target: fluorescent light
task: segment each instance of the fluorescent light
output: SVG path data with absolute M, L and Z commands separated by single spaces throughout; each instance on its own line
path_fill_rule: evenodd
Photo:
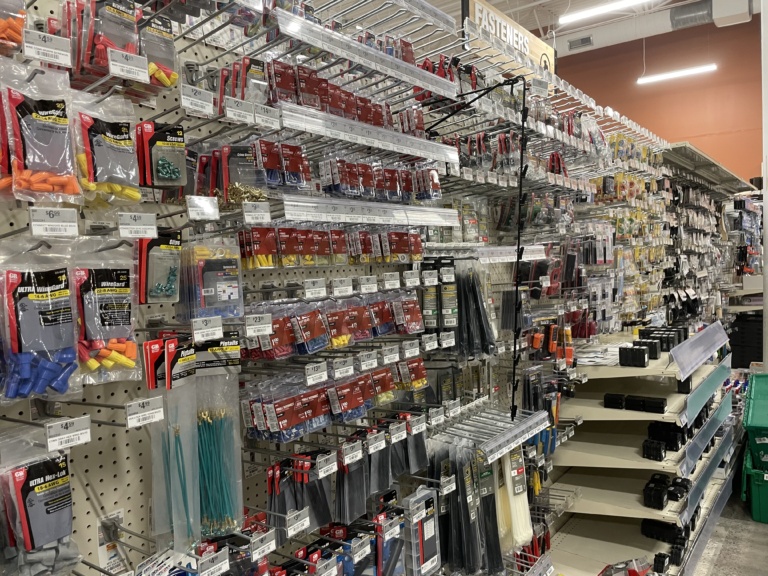
M 670 72 L 647 76 L 639 77 L 636 83 L 640 85 L 683 77 L 690 76 L 717 70 L 717 65 L 713 63 L 705 65 L 678 70 Z
M 610 12 L 618 11 L 624 9 L 641 4 L 649 2 L 651 0 L 618 0 L 598 6 L 564 15 L 560 17 L 559 22 L 562 25 L 604 14 Z

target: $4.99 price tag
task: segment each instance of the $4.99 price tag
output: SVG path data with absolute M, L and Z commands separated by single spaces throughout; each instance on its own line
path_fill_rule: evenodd
M 119 234 L 121 238 L 157 238 L 158 234 L 156 214 L 152 213 L 126 213 L 122 212 L 118 214 L 118 224 Z
M 130 429 L 151 423 L 164 420 L 163 398 L 157 397 L 142 399 L 130 402 L 125 405 L 126 415 L 126 427 Z

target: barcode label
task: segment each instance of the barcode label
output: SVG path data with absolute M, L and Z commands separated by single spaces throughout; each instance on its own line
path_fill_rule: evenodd
M 250 338 L 269 335 L 273 333 L 272 326 L 272 318 L 271 314 L 255 314 L 251 315 L 246 315 L 245 317 L 246 337 Z
M 196 221 L 218 221 L 220 217 L 218 202 L 215 197 L 195 196 L 186 196 L 187 205 L 188 219 Z
M 331 454 L 329 455 L 321 455 L 317 457 L 316 465 L 318 472 L 318 477 L 323 478 L 338 471 L 338 463 L 336 454 Z
M 388 290 L 389 289 L 396 289 L 400 287 L 400 282 L 399 275 L 396 271 L 391 273 L 385 273 L 383 276 L 383 288 Z
M 78 223 L 78 215 L 76 209 L 64 208 L 41 208 L 29 207 L 29 214 L 30 226 L 32 236 L 45 238 L 54 237 L 77 237 L 79 234 Z
M 196 343 L 199 343 L 223 338 L 223 331 L 222 318 L 218 316 L 207 318 L 196 318 L 192 320 L 193 334 L 193 338 Z
M 219 552 L 201 559 L 198 566 L 199 572 L 198 576 L 219 576 L 229 571 L 230 566 L 229 559 L 229 552 L 226 548 Z
M 271 214 L 269 202 L 243 202 L 243 208 L 244 224 L 254 224 L 267 223 L 271 221 Z
M 268 532 L 261 534 L 252 536 L 250 544 L 251 560 L 252 561 L 259 559 L 276 550 L 276 536 L 275 529 L 271 528 Z
M 152 213 L 118 213 L 118 224 L 119 234 L 121 238 L 157 238 L 158 233 L 157 228 L 156 214 Z
M 252 124 L 254 121 L 254 108 L 252 103 L 230 97 L 225 97 L 224 101 L 225 109 L 225 115 L 226 119 L 235 122 L 247 124 Z
M 181 84 L 181 106 L 189 113 L 204 116 L 212 116 L 214 113 L 214 96 L 213 92 L 205 90 L 186 84 Z
M 150 82 L 148 71 L 148 62 L 146 57 L 117 50 L 108 47 L 108 58 L 109 74 L 127 79 L 136 81 L 147 84 Z
M 126 427 L 130 429 L 151 423 L 162 421 L 164 417 L 163 401 L 161 396 L 152 398 L 142 399 L 127 403 L 125 406 L 126 414 Z
M 28 59 L 38 60 L 67 68 L 71 67 L 71 47 L 69 38 L 60 37 L 44 33 L 31 29 L 24 29 L 23 55 Z
M 91 438 L 90 422 L 90 416 L 86 416 L 46 423 L 46 435 L 47 451 L 53 451 L 60 450 L 89 442 Z
M 305 507 L 301 510 L 297 512 L 289 513 L 286 519 L 286 531 L 289 539 L 297 534 L 306 530 L 310 526 L 309 509 Z

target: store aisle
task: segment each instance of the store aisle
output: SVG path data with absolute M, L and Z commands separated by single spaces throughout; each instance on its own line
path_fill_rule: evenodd
M 692 576 L 740 576 L 763 573 L 768 563 L 768 525 L 754 522 L 738 494 L 734 493 L 726 506 L 697 568 Z M 755 569 L 763 566 L 762 570 Z

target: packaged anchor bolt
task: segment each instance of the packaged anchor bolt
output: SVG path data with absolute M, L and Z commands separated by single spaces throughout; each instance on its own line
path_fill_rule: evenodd
M 13 179 L 13 193 L 18 200 L 81 203 L 82 199 L 76 176 L 72 124 L 72 105 L 67 75 L 51 71 L 42 76 L 38 75 L 33 82 L 17 89 L 6 87 L 3 96 L 4 111 L 7 124 Z
M 0 280 L 2 284 L 4 325 L 4 354 L 7 363 L 3 394 L 6 399 L 26 398 L 32 395 L 64 394 L 70 391 L 70 378 L 77 368 L 75 343 L 76 323 L 72 281 L 62 254 L 54 255 L 27 251 L 3 263 Z
M 181 265 L 181 233 L 164 230 L 159 230 L 157 239 L 138 239 L 137 244 L 139 272 L 138 271 L 139 303 L 144 304 L 171 302 L 179 302 L 179 281 Z
M 139 169 L 134 138 L 134 118 L 133 107 L 129 100 L 119 97 L 110 97 L 100 102 L 95 102 L 96 98 L 89 98 L 83 95 L 76 100 L 77 111 L 75 134 L 76 158 L 81 188 L 88 193 L 101 193 L 108 199 L 113 195 L 120 199 L 136 202 L 141 200 L 139 189 Z
M 100 384 L 108 382 L 141 379 L 141 370 L 138 360 L 138 347 L 134 334 L 135 317 L 138 300 L 134 270 L 133 250 L 129 247 L 120 245 L 114 242 L 99 249 L 95 239 L 87 239 L 78 245 L 77 266 L 72 272 L 79 319 L 77 348 L 82 372 L 81 376 L 83 384 Z

